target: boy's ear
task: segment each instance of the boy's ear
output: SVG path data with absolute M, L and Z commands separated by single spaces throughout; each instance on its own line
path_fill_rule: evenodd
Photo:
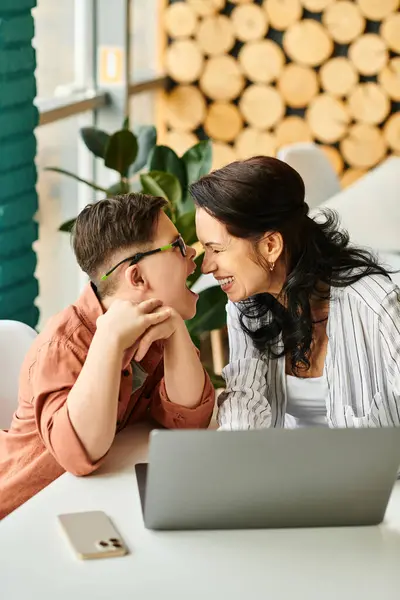
M 143 291 L 147 290 L 148 286 L 148 282 L 144 275 L 143 271 L 140 267 L 140 264 L 137 264 L 130 266 L 126 269 L 125 274 L 126 283 L 132 288 L 137 291 Z

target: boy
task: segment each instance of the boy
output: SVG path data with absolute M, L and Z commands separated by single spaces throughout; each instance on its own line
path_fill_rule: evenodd
M 186 279 L 195 269 L 193 249 L 187 247 L 173 224 L 163 211 L 166 203 L 163 199 L 139 194 L 126 194 L 87 206 L 77 218 L 73 235 L 74 251 L 79 265 L 91 279 L 78 301 L 51 319 L 44 330 L 36 339 L 25 360 L 20 377 L 19 403 L 9 431 L 0 433 L 0 519 L 67 471 L 80 476 L 96 470 L 112 444 L 115 434 L 127 424 L 151 417 L 161 425 L 170 428 L 207 427 L 213 411 L 214 391 L 183 322 L 195 315 L 197 296 L 186 287 Z

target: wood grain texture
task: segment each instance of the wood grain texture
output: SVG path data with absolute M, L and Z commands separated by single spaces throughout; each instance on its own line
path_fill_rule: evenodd
M 167 124 L 178 131 L 188 132 L 193 130 L 201 125 L 204 121 L 206 113 L 206 102 L 203 95 L 197 87 L 193 86 L 177 86 L 165 97 L 165 113 Z
M 281 96 L 275 88 L 258 84 L 254 84 L 246 88 L 242 95 L 239 103 L 240 109 L 245 120 L 248 124 L 260 130 L 267 129 L 273 126 L 282 118 L 285 113 L 285 106 Z
M 233 26 L 237 39 L 243 42 L 258 40 L 263 39 L 268 30 L 268 24 L 267 15 L 260 5 L 247 3 L 238 6 L 234 9 L 231 15 Z
M 200 87 L 204 94 L 213 100 L 224 100 L 228 101 L 237 98 L 241 93 L 245 85 L 245 79 L 239 64 L 237 60 L 228 54 L 221 56 L 210 58 L 207 62 L 200 80 Z
M 390 149 L 396 154 L 400 154 L 400 113 L 398 112 L 390 116 L 390 117 L 385 124 L 383 131 L 385 140 Z
M 159 46 L 164 48 L 163 65 L 170 79 L 169 91 L 160 92 L 164 132 L 168 129 L 162 140 L 181 153 L 193 144 L 197 134 L 201 140 L 208 136 L 215 144 L 213 168 L 258 154 L 274 156 L 281 147 L 295 142 L 313 141 L 319 144 L 346 186 L 389 155 L 400 153 L 398 104 L 400 100 L 400 0 L 162 0 L 164 8 L 160 18 L 165 36 Z
M 181 131 L 172 130 L 167 132 L 165 137 L 164 144 L 172 148 L 179 156 L 183 155 L 187 150 L 193 146 L 198 143 L 198 139 L 194 133 L 185 132 Z
M 203 17 L 212 15 L 224 8 L 225 4 L 225 0 L 186 0 L 188 3 L 198 15 Z
M 374 125 L 382 123 L 389 115 L 391 107 L 389 97 L 381 86 L 373 82 L 359 83 L 348 97 L 348 106 L 351 114 L 354 120 Z
M 390 50 L 397 53 L 400 53 L 400 13 L 396 13 L 388 16 L 383 22 L 380 29 L 380 34 Z
M 223 102 L 216 102 L 209 105 L 204 124 L 205 131 L 209 138 L 219 141 L 230 142 L 234 141 L 242 129 L 243 125 L 243 120 L 237 106 L 231 103 Z
M 399 8 L 400 0 L 356 0 L 357 5 L 359 6 L 360 10 L 365 17 L 370 20 L 375 21 L 380 21 L 386 18 L 392 13 L 396 12 Z
M 300 20 L 303 10 L 300 0 L 265 0 L 263 5 L 267 15 L 270 26 L 280 31 L 284 31 L 296 22 Z
M 275 156 L 277 147 L 277 141 L 275 135 L 267 131 L 260 131 L 251 127 L 247 127 L 241 131 L 236 139 L 235 146 L 237 157 L 241 159 L 246 159 L 256 155 Z
M 385 140 L 381 131 L 378 127 L 371 125 L 358 123 L 351 126 L 345 137 L 340 144 L 340 149 L 343 156 L 346 161 L 350 166 L 363 169 L 368 169 L 376 165 L 385 157 L 387 148 Z
M 294 63 L 289 63 L 284 68 L 281 75 L 278 80 L 277 87 L 285 103 L 292 108 L 305 108 L 318 93 L 319 87 L 317 74 L 314 69 Z
M 327 92 L 335 96 L 341 97 L 350 94 L 357 84 L 359 79 L 359 76 L 353 64 L 345 57 L 333 57 L 321 66 L 319 73 L 322 88 Z
M 213 152 L 212 169 L 218 169 L 232 162 L 233 162 L 237 159 L 237 155 L 233 147 L 225 143 L 219 142 L 213 142 Z
M 278 148 L 300 142 L 310 142 L 314 139 L 309 125 L 306 120 L 298 116 L 292 115 L 284 118 L 276 125 L 275 132 L 276 139 Z
M 244 73 L 248 79 L 255 83 L 270 83 L 276 80 L 282 72 L 285 62 L 285 56 L 282 50 L 276 42 L 268 39 L 257 41 L 244 44 L 239 53 L 238 59 Z
M 388 61 L 389 57 L 386 44 L 379 35 L 372 33 L 368 33 L 363 35 L 351 44 L 349 48 L 349 57 L 360 74 L 367 76 L 375 75 L 384 68 Z
M 400 57 L 396 57 L 391 59 L 387 65 L 382 69 L 378 75 L 378 81 L 382 87 L 392 100 L 399 102 L 400 100 Z
M 189 37 L 195 33 L 197 24 L 197 16 L 192 7 L 188 3 L 180 2 L 169 5 L 164 12 L 164 23 L 165 29 L 170 37 L 174 38 Z
M 290 59 L 299 64 L 307 66 L 316 66 L 320 65 L 330 57 L 333 51 L 333 41 L 325 28 L 317 21 L 310 19 L 304 19 L 292 25 L 284 34 L 283 39 L 283 46 Z
M 345 104 L 340 100 L 328 94 L 321 94 L 312 100 L 306 112 L 306 118 L 313 133 L 316 139 L 324 143 L 334 143 L 345 137 L 350 121 L 350 114 Z
M 322 11 L 334 2 L 334 0 L 301 0 L 302 5 L 308 10 L 312 12 L 318 13 Z
M 229 53 L 235 43 L 235 34 L 231 19 L 224 15 L 214 15 L 203 19 L 198 28 L 196 35 L 197 42 L 201 50 L 204 54 L 213 56 L 223 54 Z
M 199 79 L 203 69 L 204 63 L 204 57 L 197 44 L 191 39 L 175 40 L 167 49 L 165 59 L 165 67 L 168 75 L 176 81 L 180 83 L 191 83 Z
M 324 12 L 322 16 L 322 22 L 334 40 L 338 43 L 343 44 L 347 44 L 353 41 L 361 35 L 365 31 L 366 22 L 358 6 L 353 1 L 347 0 L 340 0 L 329 5 Z

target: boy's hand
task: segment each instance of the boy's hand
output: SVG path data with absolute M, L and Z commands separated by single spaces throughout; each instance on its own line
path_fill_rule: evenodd
M 162 302 L 155 299 L 147 300 L 137 304 L 127 300 L 116 299 L 104 315 L 100 316 L 97 320 L 97 330 L 103 333 L 107 338 L 114 339 L 122 350 L 126 350 L 135 344 L 140 337 L 150 328 L 154 326 L 159 326 L 165 322 L 169 321 L 173 311 L 168 307 L 162 307 Z
M 138 343 L 136 352 L 134 356 L 135 361 L 140 362 L 147 353 L 152 343 L 158 340 L 167 340 L 172 337 L 173 334 L 182 327 L 186 330 L 186 326 L 180 315 L 173 309 L 169 307 L 170 313 L 170 318 L 160 323 L 153 325 L 147 329 Z M 165 310 L 163 307 L 156 310 L 159 311 Z

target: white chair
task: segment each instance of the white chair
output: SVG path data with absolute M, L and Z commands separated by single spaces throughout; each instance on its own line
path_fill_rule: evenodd
M 337 211 L 340 217 L 342 227 L 348 231 L 353 244 L 370 247 L 377 251 L 389 253 L 400 254 L 400 157 L 392 156 L 348 187 L 324 203 L 323 208 L 328 208 Z
M 301 176 L 305 184 L 306 196 L 306 201 L 311 209 L 318 206 L 339 192 L 341 188 L 339 179 L 329 160 L 321 149 L 316 144 L 310 143 L 297 143 L 280 148 L 276 157 L 285 162 L 295 169 Z
M 0 429 L 7 429 L 10 425 L 13 414 L 17 408 L 18 400 L 19 373 L 25 356 L 33 341 L 37 335 L 36 331 L 24 323 L 8 320 L 0 320 Z

